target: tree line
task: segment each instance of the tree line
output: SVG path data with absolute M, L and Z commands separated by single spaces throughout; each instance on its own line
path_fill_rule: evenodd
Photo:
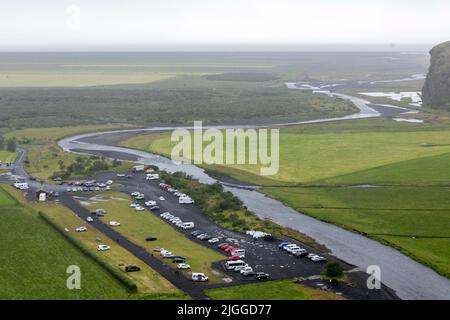
M 0 150 L 5 150 L 9 152 L 15 152 L 17 147 L 17 143 L 15 139 L 13 138 L 6 139 L 6 138 L 1 135 L 0 136 Z

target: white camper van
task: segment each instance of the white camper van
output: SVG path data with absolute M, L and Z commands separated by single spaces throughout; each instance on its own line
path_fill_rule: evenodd
M 188 196 L 183 196 L 179 198 L 179 204 L 190 204 L 194 203 L 194 200 L 192 199 Z

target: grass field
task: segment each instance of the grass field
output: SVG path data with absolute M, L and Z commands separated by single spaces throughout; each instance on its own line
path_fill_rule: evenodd
M 79 155 L 63 152 L 57 145 L 57 141 L 63 137 L 75 135 L 89 132 L 104 131 L 113 129 L 126 128 L 126 126 L 110 125 L 94 125 L 92 126 L 80 126 L 66 127 L 44 128 L 35 128 L 25 129 L 8 132 L 5 137 L 10 138 L 14 137 L 20 141 L 29 140 L 23 145 L 28 151 L 28 155 L 25 167 L 28 173 L 39 179 L 47 180 L 54 172 L 59 171 L 59 162 L 63 161 L 66 166 L 74 162 Z M 131 168 L 130 164 L 125 163 L 120 167 L 115 169 L 122 170 Z
M 318 218 L 367 235 L 397 248 L 450 278 L 450 253 L 446 249 L 450 243 L 450 227 L 448 223 L 450 210 L 449 195 L 450 168 L 448 164 L 450 159 L 450 133 L 446 116 L 425 114 L 430 122 L 424 125 L 410 125 L 397 124 L 387 119 L 366 120 L 284 128 L 280 132 L 280 172 L 272 177 L 260 177 L 258 166 L 203 166 L 207 169 L 231 176 L 239 180 L 264 185 L 262 192 L 302 212 Z M 152 151 L 162 154 L 169 154 L 172 146 L 169 133 L 156 135 L 140 136 L 121 142 L 125 146 Z M 353 185 L 378 185 L 384 188 L 344 188 Z
M 260 283 L 223 288 L 206 290 L 205 292 L 207 296 L 215 300 L 342 300 L 342 297 L 330 292 L 325 292 L 321 290 L 309 288 L 302 285 L 296 284 L 289 280 L 285 280 L 283 281 L 272 281 Z
M 4 190 L 0 188 L 0 275 L 0 299 L 123 299 L 130 298 L 130 295 L 122 285 L 94 261 L 87 257 L 38 217 L 37 212 L 24 207 Z M 78 265 L 81 270 L 81 290 L 67 290 L 66 285 L 67 275 L 66 270 L 69 265 Z
M 87 205 L 90 210 L 101 208 L 107 210 L 107 215 L 101 219 L 107 223 L 112 220 L 120 222 L 121 226 L 116 230 L 135 243 L 145 248 L 151 253 L 155 254 L 156 257 L 160 257 L 158 253 L 152 251 L 158 245 L 176 254 L 187 258 L 187 263 L 190 264 L 193 272 L 202 272 L 208 275 L 211 282 L 219 282 L 222 276 L 219 272 L 213 271 L 212 266 L 213 262 L 225 259 L 225 256 L 192 241 L 159 218 L 148 212 L 138 212 L 129 207 L 131 200 L 130 196 L 120 193 L 106 193 L 103 201 Z M 146 242 L 145 238 L 149 236 L 155 236 L 159 240 L 151 242 Z M 176 264 L 173 264 L 170 260 L 162 259 L 170 266 L 176 268 Z
M 369 236 L 376 239 L 394 246 L 420 261 L 432 267 L 442 274 L 450 278 L 450 255 L 447 249 L 450 247 L 450 187 L 409 187 L 405 187 L 343 188 L 264 188 L 264 192 L 297 210 L 308 214 L 317 218 Z
M 15 152 L 10 152 L 2 150 L 0 150 L 0 163 L 13 163 L 17 156 L 17 153 Z
M 430 157 L 450 152 L 450 130 L 425 131 L 418 128 L 418 131 L 391 132 L 376 131 L 329 133 L 302 133 L 292 132 L 292 129 L 281 129 L 280 140 L 280 170 L 276 175 L 268 177 L 259 176 L 260 167 L 253 165 L 208 166 L 204 165 L 203 167 L 227 174 L 237 179 L 265 185 L 311 183 L 317 181 L 327 183 L 328 179 L 378 167 L 424 157 Z M 142 135 L 123 141 L 120 145 L 152 151 L 169 156 L 175 143 L 170 141 L 170 133 L 153 135 Z

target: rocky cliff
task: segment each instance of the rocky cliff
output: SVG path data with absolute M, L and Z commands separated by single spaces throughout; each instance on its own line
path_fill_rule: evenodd
M 430 52 L 431 56 L 431 62 L 429 71 L 423 90 L 422 95 L 424 106 L 439 109 L 444 109 L 450 111 L 450 41 L 434 47 Z

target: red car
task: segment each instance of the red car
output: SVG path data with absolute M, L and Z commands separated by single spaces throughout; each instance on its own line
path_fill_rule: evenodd
M 232 246 L 227 246 L 223 248 L 223 251 L 228 252 L 230 252 L 235 250 L 237 249 Z
M 229 261 L 236 261 L 241 260 L 241 257 L 237 256 L 232 256 L 226 259 Z

